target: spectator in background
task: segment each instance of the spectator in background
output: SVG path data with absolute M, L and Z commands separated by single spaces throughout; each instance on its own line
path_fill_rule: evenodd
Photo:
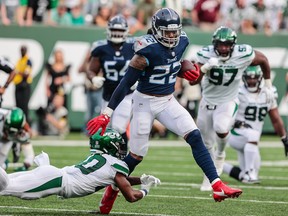
M 36 111 L 36 113 L 38 117 L 38 130 L 41 135 L 51 135 L 64 137 L 69 132 L 68 115 L 68 111 L 64 106 L 64 95 L 59 94 L 55 94 L 52 102 L 46 109 L 41 107 Z
M 220 14 L 221 0 L 198 0 L 195 5 L 194 8 L 191 13 L 192 17 L 193 24 L 199 27 L 201 30 L 206 31 L 211 31 L 216 29 L 220 16 Z
M 89 25 L 92 24 L 93 20 L 93 15 L 97 13 L 99 4 L 99 2 L 94 0 L 86 0 L 86 2 L 87 3 L 83 4 L 83 11 L 85 18 L 85 23 Z
M 133 35 L 138 31 L 144 30 L 145 26 L 137 19 L 130 13 L 133 11 L 133 8 L 126 6 L 128 7 L 123 8 L 122 13 L 122 14 L 127 21 L 129 28 L 129 34 Z
M 249 6 L 248 1 L 246 0 L 235 0 L 235 2 L 233 3 L 225 1 L 223 5 L 222 3 L 223 8 L 221 8 L 221 17 L 222 17 L 221 21 L 224 26 L 228 26 L 238 32 L 240 32 L 244 34 L 255 34 L 257 31 L 255 27 L 254 28 L 253 17 L 253 13 L 254 13 Z
M 34 23 L 33 22 L 39 23 L 43 23 L 44 22 L 50 25 L 51 23 L 53 26 L 53 22 L 51 20 L 51 14 L 52 4 L 52 0 L 28 0 L 27 17 L 26 23 L 29 27 L 30 26 Z
M 254 34 L 258 32 L 260 32 L 264 33 L 268 36 L 282 28 L 285 6 L 286 4 L 287 6 L 287 2 L 281 1 L 271 1 L 258 0 L 253 3 L 254 4 L 248 4 L 247 2 L 247 6 L 245 9 L 245 13 L 243 17 L 242 23 L 246 24 L 249 28 L 243 28 L 241 29 L 244 34 Z M 249 1 L 246 0 L 248 3 Z M 242 18 L 241 16 L 240 19 Z
M 182 0 L 182 6 L 183 4 L 182 13 L 182 26 L 192 26 L 192 20 L 191 13 L 197 0 Z
M 5 92 L 5 91 L 8 87 L 12 80 L 14 79 L 15 75 L 14 65 L 3 57 L 0 56 L 0 71 L 4 71 L 5 73 L 9 74 L 9 75 L 4 85 L 5 86 L 0 86 L 0 105 L 1 107 L 2 100 L 2 96 Z
M 20 0 L 20 3 L 17 9 L 17 22 L 19 26 L 23 26 L 26 25 L 27 14 L 28 4 L 28 0 Z
M 94 18 L 93 23 L 93 24 L 98 26 L 100 27 L 104 27 L 106 28 L 111 15 L 112 15 L 112 6 L 111 8 L 110 4 L 103 4 L 98 7 L 98 12 Z
M 64 85 L 69 82 L 70 82 L 70 76 L 69 71 L 71 66 L 70 64 L 66 65 L 64 61 L 64 58 L 62 50 L 58 49 L 57 48 L 54 52 L 54 61 L 52 64 L 48 62 L 47 64 L 46 62 L 46 69 L 47 73 L 46 82 L 47 95 L 48 101 L 48 105 L 51 103 L 55 95 L 58 94 L 64 95 L 65 100 L 64 105 L 66 108 L 66 100 L 65 87 Z
M 183 6 L 183 1 L 181 0 L 162 0 L 162 7 L 172 8 L 178 13 L 181 18 L 182 18 Z
M 283 11 L 282 18 L 281 29 L 283 30 L 287 30 L 288 28 L 288 3 L 287 1 L 285 5 L 283 5 Z
M 139 0 L 139 2 L 137 6 L 136 13 L 136 18 L 145 26 L 150 25 L 151 18 L 154 14 L 157 9 L 155 2 L 155 0 Z
M 31 92 L 32 74 L 32 63 L 27 53 L 28 50 L 26 45 L 22 45 L 20 48 L 21 57 L 18 61 L 16 65 L 15 70 L 16 74 L 13 81 L 14 81 L 15 87 L 15 94 L 16 106 L 22 109 L 25 115 L 28 122 L 30 122 L 29 115 L 29 111 L 28 106 Z
M 57 7 L 57 8 L 52 9 L 51 14 L 51 21 L 52 19 L 51 25 L 64 25 L 69 26 L 67 25 L 72 25 L 72 19 L 71 14 L 67 12 L 67 9 L 64 3 L 59 3 Z
M 10 24 L 15 22 L 17 16 L 17 12 L 19 5 L 19 0 L 2 0 L 1 3 L 1 17 L 3 25 L 10 25 Z
M 87 102 L 87 109 L 85 113 L 85 124 L 96 115 L 96 116 L 100 114 L 101 109 L 102 105 L 102 94 L 103 90 L 101 86 L 96 87 L 88 77 L 88 70 L 90 58 L 90 50 L 89 50 L 85 57 L 83 62 L 81 66 L 79 67 L 78 72 L 81 73 L 85 73 L 86 76 L 85 81 L 85 90 Z M 102 76 L 101 73 L 100 76 Z
M 73 8 L 79 5 L 81 5 L 87 2 L 85 1 L 87 0 L 60 0 L 62 4 L 63 3 L 66 7 L 68 12 L 70 13 Z
M 272 33 L 274 33 L 280 30 L 283 19 L 285 7 L 286 4 L 287 6 L 288 1 L 285 2 L 284 0 L 277 1 L 273 0 L 263 1 L 258 0 L 257 3 L 256 3 L 252 5 L 259 4 L 257 5 L 261 4 L 265 6 L 266 8 L 266 12 L 265 16 L 267 24 L 264 25 L 264 34 L 265 32 L 268 36 L 269 35 Z M 259 17 L 260 20 L 260 15 L 257 14 Z
M 70 12 L 72 21 L 72 25 L 77 26 L 81 26 L 85 25 L 85 20 L 83 12 L 82 8 L 83 9 L 81 4 L 77 4 L 79 5 L 74 6 L 71 10 Z
M 129 8 L 133 10 L 131 12 L 135 11 L 133 9 L 133 8 L 135 4 L 134 5 L 133 0 L 109 0 L 113 3 L 112 6 L 112 14 L 114 15 L 118 14 L 122 14 L 122 12 L 125 8 Z M 108 1 L 106 0 L 108 2 L 110 1 L 108 0 Z

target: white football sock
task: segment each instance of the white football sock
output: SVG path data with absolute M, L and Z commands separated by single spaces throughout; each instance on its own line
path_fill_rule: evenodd
M 223 170 L 223 172 L 229 175 L 233 167 L 233 165 L 228 163 L 224 163 Z
M 259 154 L 259 149 L 257 145 L 249 143 L 247 143 L 244 148 L 244 153 L 245 167 L 245 171 L 255 170 L 255 161 Z
M 222 138 L 221 138 L 217 135 L 216 134 L 217 149 L 216 156 L 219 157 L 225 157 L 225 148 L 229 137 L 229 133 L 226 137 Z

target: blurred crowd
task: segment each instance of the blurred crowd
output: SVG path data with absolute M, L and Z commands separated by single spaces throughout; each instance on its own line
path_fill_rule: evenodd
M 198 28 L 203 31 L 214 31 L 217 26 L 224 25 L 232 28 L 236 31 L 246 34 L 253 34 L 260 32 L 270 35 L 275 32 L 288 30 L 288 0 L 193 0 L 0 0 L 1 4 L 1 21 L 2 25 L 16 24 L 20 26 L 29 26 L 39 24 L 54 26 L 93 26 L 106 27 L 109 19 L 113 16 L 120 13 L 124 15 L 127 20 L 130 27 L 130 35 L 138 31 L 145 30 L 149 26 L 151 17 L 157 9 L 164 7 L 168 7 L 172 8 L 178 12 L 182 18 L 183 25 L 192 28 Z

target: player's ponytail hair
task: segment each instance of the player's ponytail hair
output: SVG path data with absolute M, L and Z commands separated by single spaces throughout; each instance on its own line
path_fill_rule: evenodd
M 150 28 L 147 30 L 147 34 L 148 34 L 152 35 L 153 33 L 152 28 Z

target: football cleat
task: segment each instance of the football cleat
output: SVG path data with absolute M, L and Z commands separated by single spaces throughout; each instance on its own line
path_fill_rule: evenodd
M 116 199 L 119 192 L 119 190 L 114 190 L 110 184 L 109 186 L 107 186 L 104 192 L 101 200 L 99 205 L 99 209 L 101 214 L 109 214 L 112 209 L 114 203 Z
M 226 199 L 227 198 L 237 198 L 242 194 L 242 190 L 241 189 L 231 188 L 223 183 L 220 179 L 219 181 L 215 182 L 212 186 L 213 190 L 213 197 L 215 201 L 216 202 L 220 202 Z
M 260 184 L 260 180 L 256 177 L 256 175 L 253 171 L 249 172 L 247 171 L 241 179 L 241 182 L 247 184 Z

